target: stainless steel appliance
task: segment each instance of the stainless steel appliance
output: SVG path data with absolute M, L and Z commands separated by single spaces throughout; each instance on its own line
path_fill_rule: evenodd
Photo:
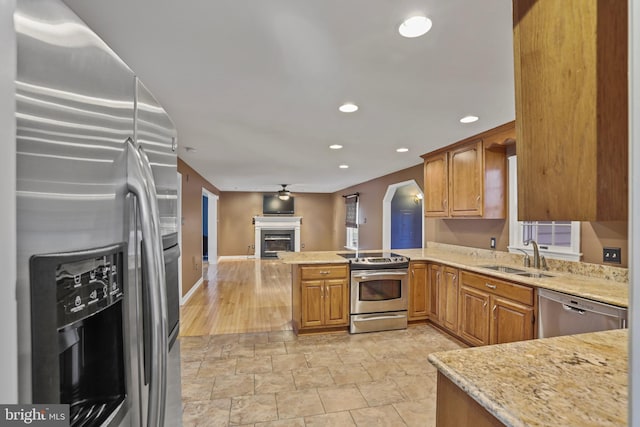
M 627 309 L 587 299 L 545 289 L 538 289 L 539 323 L 538 337 L 541 338 L 625 328 L 627 327 Z
M 176 131 L 168 115 L 130 69 L 74 13 L 58 0 L 18 0 L 14 18 L 17 46 L 16 109 L 17 158 L 17 286 L 19 338 L 19 400 L 23 403 L 69 403 L 75 416 L 72 426 L 181 426 L 179 366 L 179 339 L 170 345 L 178 330 L 176 245 L 165 244 L 177 230 Z M 143 300 L 147 301 L 148 317 L 144 317 Z
M 367 253 L 347 253 L 339 254 L 349 260 L 351 273 L 350 288 L 350 333 L 358 333 L 397 329 L 403 329 L 407 327 L 408 291 L 408 258 L 391 252 L 371 252 Z

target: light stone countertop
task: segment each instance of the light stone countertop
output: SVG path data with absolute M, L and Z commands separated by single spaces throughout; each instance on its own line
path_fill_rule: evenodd
M 493 415 L 508 426 L 561 426 L 602 427 L 627 425 L 628 387 L 628 329 L 617 330 L 534 340 L 456 350 L 430 354 L 428 359 L 437 369 Z
M 523 268 L 521 255 L 498 251 L 491 251 L 429 242 L 427 248 L 417 249 L 394 249 L 393 252 L 406 256 L 413 261 L 432 261 L 471 271 L 536 287 L 553 290 L 623 307 L 628 307 L 628 282 L 627 269 L 604 266 L 594 264 L 548 260 L 551 270 L 544 272 L 554 277 L 542 278 L 533 278 L 504 273 L 481 267 L 488 265 L 506 265 L 525 270 L 534 271 L 538 270 Z M 310 264 L 347 263 L 346 259 L 336 254 L 350 251 L 338 251 L 308 252 L 279 252 L 278 256 L 285 264 Z

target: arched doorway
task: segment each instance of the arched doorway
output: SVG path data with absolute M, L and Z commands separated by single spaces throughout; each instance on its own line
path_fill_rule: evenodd
M 410 180 L 390 185 L 383 199 L 383 249 L 386 250 L 394 249 L 424 247 L 424 227 L 423 192 L 417 184 L 415 180 Z

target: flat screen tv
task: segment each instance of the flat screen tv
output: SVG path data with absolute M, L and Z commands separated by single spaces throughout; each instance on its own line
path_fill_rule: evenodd
M 263 197 L 263 215 L 290 215 L 294 214 L 294 197 L 291 197 L 287 200 L 282 200 L 275 194 L 268 195 L 264 194 Z

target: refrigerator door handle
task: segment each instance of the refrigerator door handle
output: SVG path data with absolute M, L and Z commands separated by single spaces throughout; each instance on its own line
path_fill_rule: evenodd
M 164 284 L 165 276 L 159 213 L 155 184 L 149 160 L 142 147 L 136 148 L 132 139 L 128 138 L 126 142 L 127 148 L 127 189 L 137 197 L 140 210 L 140 216 L 145 258 L 144 262 L 148 296 L 150 304 L 151 342 L 151 369 L 147 423 L 147 427 L 162 427 L 164 423 L 164 410 L 166 402 L 166 380 L 168 349 L 167 317 L 167 298 Z

